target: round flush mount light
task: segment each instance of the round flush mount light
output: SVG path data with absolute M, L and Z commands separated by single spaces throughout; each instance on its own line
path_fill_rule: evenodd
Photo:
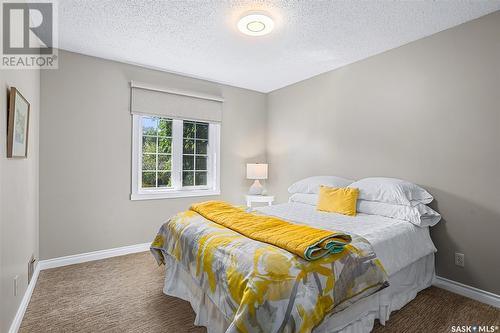
M 267 34 L 272 31 L 274 27 L 274 23 L 272 19 L 267 15 L 263 14 L 249 14 L 242 17 L 238 22 L 238 29 L 243 33 L 247 35 L 254 36 L 262 36 Z

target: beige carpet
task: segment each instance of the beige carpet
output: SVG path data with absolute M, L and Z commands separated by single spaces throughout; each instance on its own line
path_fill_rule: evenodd
M 19 332 L 160 332 L 172 333 L 195 332 L 207 332 L 204 328 L 193 326 L 194 314 L 189 303 L 162 294 L 164 268 L 157 266 L 150 254 L 147 252 L 47 270 L 41 272 L 33 295 Z M 418 295 L 416 299 L 399 311 L 393 314 L 386 327 L 376 324 L 374 332 L 451 332 L 451 325 L 500 325 L 500 310 L 445 291 L 437 288 L 429 288 Z

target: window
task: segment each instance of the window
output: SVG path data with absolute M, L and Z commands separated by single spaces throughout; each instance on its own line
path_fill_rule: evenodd
M 215 195 L 220 194 L 218 170 L 219 158 L 220 127 L 219 123 L 215 123 L 175 119 L 153 116 L 135 115 L 133 117 L 133 152 L 132 161 L 133 165 L 132 190 L 131 200 L 192 196 Z
M 208 143 L 209 123 L 195 122 L 183 121 L 183 154 L 182 177 L 182 186 L 207 186 L 207 175 L 208 171 L 207 167 L 208 151 Z
M 172 168 L 172 119 L 149 117 L 142 117 L 142 188 L 172 188 L 171 174 Z

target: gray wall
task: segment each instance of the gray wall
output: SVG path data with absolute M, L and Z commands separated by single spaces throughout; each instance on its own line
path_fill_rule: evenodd
M 14 317 L 28 284 L 28 262 L 32 254 L 38 257 L 38 199 L 39 131 L 40 89 L 40 70 L 0 70 L 0 332 L 7 332 Z M 27 159 L 6 159 L 7 115 L 7 97 L 8 91 L 12 86 L 16 87 L 31 104 L 31 110 L 29 122 L 29 143 Z M 14 276 L 19 276 L 19 293 L 14 297 Z
M 221 94 L 225 99 L 221 132 L 221 198 L 235 202 L 243 203 L 243 195 L 250 183 L 245 180 L 245 162 L 265 162 L 266 122 L 266 95 L 260 93 L 167 73 L 64 51 L 59 52 L 59 70 L 41 71 L 41 95 L 42 113 L 40 127 L 40 255 L 44 259 L 146 242 L 151 241 L 160 226 L 170 216 L 189 207 L 190 203 L 215 197 L 152 200 L 146 201 L 130 201 L 131 179 L 131 137 L 130 93 L 129 82 L 133 80 L 214 94 Z
M 270 192 L 277 194 L 279 202 L 287 199 L 286 189 L 293 181 L 310 175 L 331 174 L 355 178 L 370 176 L 389 176 L 407 179 L 427 187 L 437 198 L 433 205 L 444 217 L 442 223 L 432 229 L 432 236 L 438 248 L 437 273 L 441 276 L 500 294 L 500 273 L 498 239 L 500 227 L 500 93 L 500 11 L 482 18 L 407 45 L 265 95 L 246 90 L 63 51 L 60 52 L 60 70 L 41 72 L 40 189 L 40 256 L 44 259 L 150 241 L 159 226 L 171 215 L 188 207 L 190 203 L 202 198 L 130 201 L 131 145 L 131 117 L 129 113 L 129 80 L 136 80 L 225 96 L 222 135 L 222 199 L 240 203 L 249 183 L 245 179 L 245 163 L 266 160 L 270 163 Z M 466 268 L 455 267 L 453 261 L 455 251 L 465 253 Z
M 267 154 L 270 165 L 270 186 L 281 201 L 287 198 L 286 188 L 293 182 L 306 176 L 326 174 L 358 178 L 370 176 L 389 176 L 407 179 L 428 188 L 436 199 L 433 205 L 443 215 L 443 221 L 431 230 L 432 237 L 439 251 L 437 255 L 437 275 L 500 294 L 500 179 L 500 11 L 490 15 L 404 46 L 270 93 L 268 97 L 268 143 Z M 454 251 L 465 253 L 465 269 L 454 265 Z

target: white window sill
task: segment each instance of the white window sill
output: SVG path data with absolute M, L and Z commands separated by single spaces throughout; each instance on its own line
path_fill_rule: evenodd
M 131 201 L 142 200 L 151 200 L 162 199 L 175 198 L 194 197 L 209 196 L 213 196 L 220 195 L 220 190 L 215 190 L 209 189 L 211 190 L 189 190 L 173 191 L 142 193 L 132 193 L 130 197 Z

